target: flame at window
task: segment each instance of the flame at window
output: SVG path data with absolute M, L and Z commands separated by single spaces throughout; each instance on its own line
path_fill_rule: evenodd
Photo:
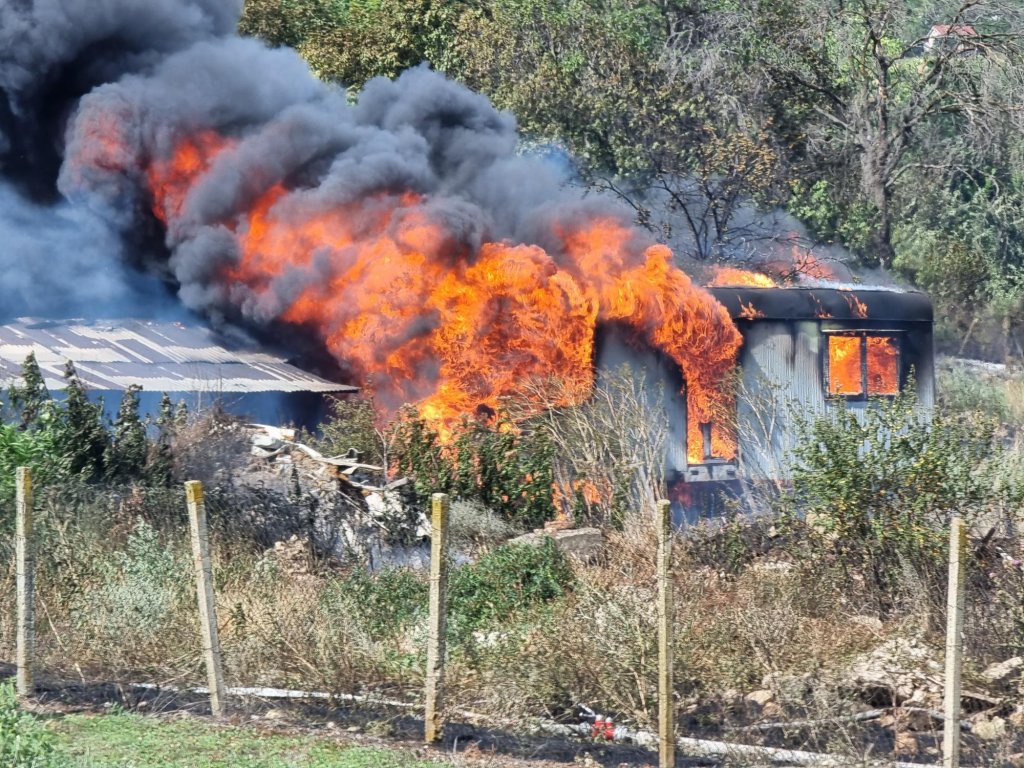
M 828 391 L 832 395 L 858 395 L 863 394 L 861 358 L 861 338 L 856 336 L 831 335 L 828 339 L 829 369 Z
M 867 389 L 869 395 L 894 395 L 898 393 L 899 385 L 898 349 L 895 339 L 891 337 L 875 336 L 868 336 L 866 340 L 867 370 Z

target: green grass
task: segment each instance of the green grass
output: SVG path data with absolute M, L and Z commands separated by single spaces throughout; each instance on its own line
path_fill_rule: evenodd
M 218 726 L 207 722 L 189 719 L 171 721 L 131 714 L 114 714 L 101 716 L 72 715 L 49 720 L 46 725 L 55 734 L 58 752 L 68 760 L 58 760 L 69 768 L 429 768 L 451 764 L 419 761 L 395 750 L 347 746 L 335 743 L 326 738 L 298 735 L 264 735 L 245 727 Z

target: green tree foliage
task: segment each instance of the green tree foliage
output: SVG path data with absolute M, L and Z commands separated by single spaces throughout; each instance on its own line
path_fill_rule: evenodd
M 320 78 L 356 88 L 372 77 L 380 75 L 393 77 L 405 69 L 427 61 L 444 69 L 449 56 L 447 44 L 454 24 L 462 8 L 462 3 L 440 0 L 249 0 L 245 5 L 239 28 L 242 33 L 261 37 L 272 44 L 292 46 L 303 55 Z
M 1001 445 L 995 423 L 979 415 L 930 415 L 919 407 L 913 395 L 907 394 L 859 412 L 843 407 L 804 423 L 794 452 L 793 493 L 787 499 L 846 567 L 870 574 L 882 594 L 893 594 L 907 565 L 936 578 L 942 569 L 946 525 L 953 514 L 965 516 L 968 520 L 997 517 L 1004 510 L 1018 505 L 1024 496 L 1024 485 L 1009 452 Z
M 51 399 L 40 368 L 33 352 L 29 352 L 23 363 L 21 371 L 21 382 L 12 384 L 9 389 L 8 396 L 10 408 L 20 423 L 21 429 L 26 429 L 39 426 L 40 419 L 49 412 L 43 407 Z
M 66 445 L 70 453 L 70 471 L 94 479 L 102 474 L 109 440 L 103 420 L 103 401 L 94 403 L 89 400 L 86 387 L 79 378 L 72 362 L 68 361 L 65 367 L 64 374 L 66 388 L 62 411 L 57 423 L 62 442 Z
M 51 428 L 32 430 L 22 430 L 12 424 L 2 424 L 0 428 L 0 500 L 11 501 L 15 494 L 15 472 L 18 467 L 26 466 L 32 469 L 34 482 L 38 485 L 58 482 L 71 474 L 71 458 L 68 454 L 68 446 L 59 430 Z M 13 515 L 10 507 L 6 505 L 5 510 L 10 517 L 4 522 L 13 523 Z
M 173 463 L 172 444 L 177 428 L 177 422 L 173 403 L 168 393 L 162 393 L 156 424 L 158 430 L 156 440 L 150 445 L 146 473 L 148 479 L 151 483 L 159 485 L 169 485 L 172 478 Z
M 141 388 L 137 385 L 130 385 L 124 392 L 113 427 L 105 463 L 108 479 L 124 481 L 140 478 L 145 471 L 147 455 L 146 428 L 139 415 L 139 392 Z

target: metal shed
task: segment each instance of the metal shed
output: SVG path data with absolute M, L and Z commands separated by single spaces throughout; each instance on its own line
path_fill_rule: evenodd
M 171 321 L 118 320 L 64 321 L 21 319 L 0 325 L 0 384 L 5 388 L 19 379 L 23 360 L 33 351 L 50 391 L 56 394 L 65 388 L 63 373 L 67 361 L 72 361 L 82 382 L 89 388 L 91 396 L 102 397 L 108 412 L 116 411 L 122 392 L 131 384 L 141 385 L 140 399 L 142 412 L 155 413 L 162 393 L 168 393 L 175 401 L 184 400 L 192 410 L 217 401 L 232 413 L 268 423 L 293 423 L 304 426 L 315 426 L 325 410 L 325 395 L 353 392 L 357 388 L 336 383 L 308 373 L 242 339 L 229 338 L 204 327 Z
M 738 459 L 734 462 L 723 462 L 710 455 L 703 464 L 686 467 L 686 481 L 734 479 L 738 477 L 786 479 L 786 459 L 795 441 L 794 412 L 811 417 L 839 406 L 862 412 L 880 398 L 890 398 L 912 386 L 922 407 L 931 408 L 934 402 L 935 379 L 932 305 L 929 298 L 921 292 L 872 287 L 798 287 L 782 288 L 716 287 L 708 290 L 726 307 L 743 335 L 744 343 L 740 351 L 737 408 Z

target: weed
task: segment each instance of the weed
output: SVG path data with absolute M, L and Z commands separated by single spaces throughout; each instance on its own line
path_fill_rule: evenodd
M 0 685 L 0 766 L 10 766 L 14 768 L 55 768 L 62 763 L 58 759 L 52 734 L 31 714 L 19 708 L 13 684 L 8 681 Z

